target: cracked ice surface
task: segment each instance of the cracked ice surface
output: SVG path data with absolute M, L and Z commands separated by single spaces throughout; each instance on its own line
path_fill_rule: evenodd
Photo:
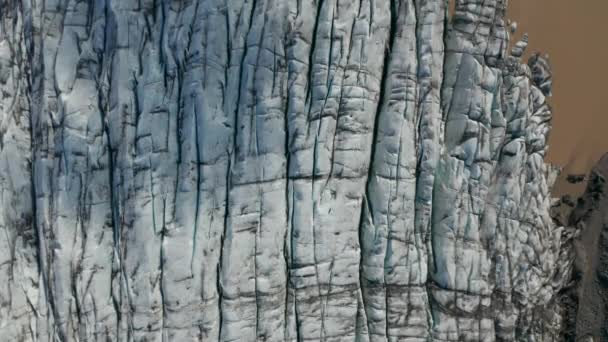
M 549 341 L 557 338 L 561 319 L 554 299 L 562 284 L 556 278 L 561 232 L 549 216 L 554 169 L 543 162 L 552 114 L 545 98 L 550 95 L 551 79 L 547 61 L 538 55 L 521 64 L 527 37 L 508 50 L 509 35 L 505 17 L 506 0 L 459 0 L 450 20 L 444 0 L 183 0 L 18 0 L 0 2 L 0 227 L 0 335 L 8 340 L 39 341 L 428 341 Z

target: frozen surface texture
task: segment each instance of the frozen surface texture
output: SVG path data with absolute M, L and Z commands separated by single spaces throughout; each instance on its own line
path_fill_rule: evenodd
M 558 296 L 572 268 L 562 247 L 566 232 L 549 217 L 554 169 L 543 162 L 552 113 L 545 99 L 550 94 L 551 78 L 547 61 L 539 55 L 522 64 L 527 37 L 510 48 L 505 0 L 458 0 L 451 19 L 444 0 L 0 0 L 0 335 L 3 341 L 558 341 L 563 316 Z

